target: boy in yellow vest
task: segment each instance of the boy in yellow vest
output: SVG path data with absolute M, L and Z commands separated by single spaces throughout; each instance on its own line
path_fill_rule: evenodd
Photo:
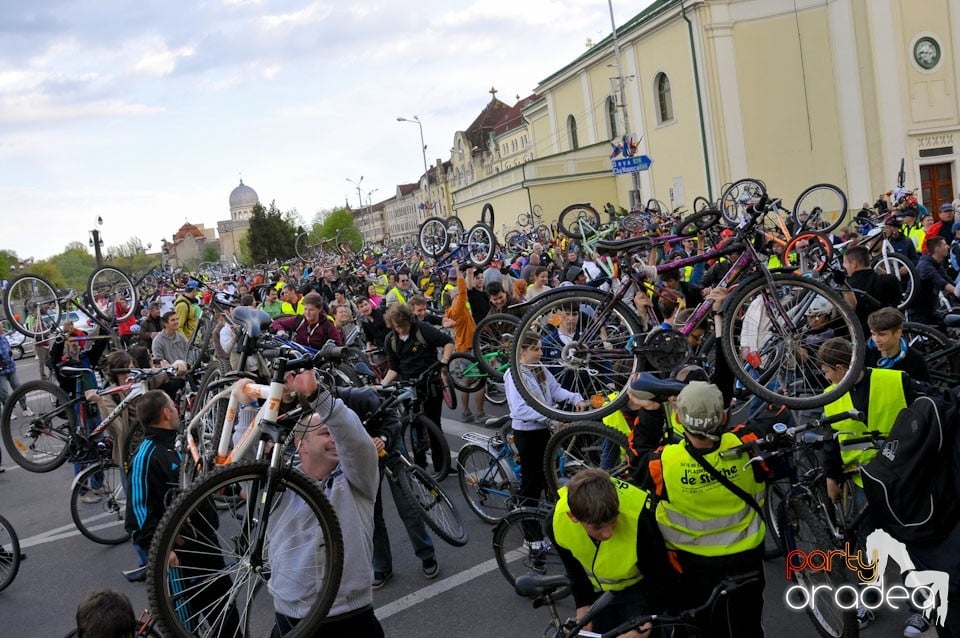
M 545 528 L 566 568 L 579 619 L 603 591 L 614 591 L 614 600 L 584 628 L 596 632 L 605 632 L 638 615 L 656 613 L 669 598 L 671 579 L 665 560 L 663 540 L 653 519 L 650 496 L 647 492 L 625 482 L 611 478 L 604 470 L 589 468 L 579 472 L 559 491 L 553 514 L 547 518 Z M 619 638 L 640 638 L 649 634 L 631 631 Z

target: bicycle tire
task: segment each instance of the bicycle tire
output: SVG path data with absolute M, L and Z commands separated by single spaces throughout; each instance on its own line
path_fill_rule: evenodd
M 476 324 L 472 349 L 478 365 L 489 378 L 502 381 L 505 367 L 509 364 L 512 341 L 521 320 L 513 314 L 503 313 L 489 314 Z
M 538 224 L 531 232 L 531 237 L 535 242 L 546 243 L 550 242 L 552 238 L 550 228 L 545 224 Z
M 59 328 L 62 315 L 62 308 L 56 291 L 48 281 L 38 275 L 24 274 L 13 280 L 4 292 L 3 300 L 5 313 L 13 328 L 25 336 L 35 339 Z M 36 331 L 35 326 L 41 327 Z
M 503 241 L 508 252 L 512 254 L 520 254 L 525 248 L 524 236 L 519 230 L 512 230 L 505 235 Z
M 304 261 L 312 261 L 316 256 L 315 246 L 311 245 L 309 235 L 306 231 L 297 236 L 295 243 L 295 252 L 300 259 Z
M 515 386 L 530 406 L 545 417 L 563 422 L 590 420 L 596 421 L 620 408 L 627 401 L 626 388 L 634 374 L 640 371 L 641 359 L 629 347 L 635 340 L 635 336 L 645 334 L 634 311 L 621 302 L 611 307 L 609 295 L 601 291 L 577 287 L 551 290 L 537 297 L 520 321 L 515 334 L 541 332 L 544 327 L 554 325 L 555 315 L 574 305 L 580 309 L 577 333 L 581 336 L 565 345 L 559 358 L 541 360 L 541 366 L 552 374 L 566 388 L 581 395 L 588 402 L 585 410 L 577 411 L 576 406 L 553 406 L 545 403 L 537 381 L 531 374 L 514 375 Z M 510 370 L 520 370 L 519 339 L 514 339 L 510 350 Z
M 784 248 L 783 259 L 785 264 L 797 269 L 800 273 L 813 272 L 822 272 L 824 268 L 830 261 L 833 254 L 833 244 L 825 234 L 813 231 L 806 231 L 793 236 Z M 801 248 L 800 243 L 806 243 Z
M 783 405 L 792 409 L 812 409 L 822 407 L 844 395 L 856 381 L 864 367 L 866 346 L 860 323 L 853 311 L 836 292 L 816 280 L 789 274 L 772 275 L 772 286 L 765 277 L 759 276 L 740 284 L 724 305 L 721 346 L 732 371 L 748 392 L 775 405 Z M 851 341 L 853 357 L 848 370 L 837 384 L 829 385 L 820 373 L 819 356 L 815 349 L 804 347 L 809 328 L 804 313 L 819 295 L 833 306 L 831 318 L 826 327 L 833 331 L 833 336 L 841 336 Z M 775 316 L 770 315 L 766 303 L 774 310 Z
M 156 530 L 150 550 L 147 573 L 148 598 L 161 632 L 164 636 L 185 638 L 195 635 L 179 616 L 178 611 L 191 612 L 179 587 L 187 579 L 192 580 L 189 589 L 192 601 L 205 592 L 212 603 L 231 591 L 244 606 L 238 614 L 244 621 L 243 635 L 268 635 L 275 621 L 274 605 L 265 576 L 285 549 L 284 544 L 293 534 L 271 534 L 272 530 L 289 530 L 291 521 L 301 530 L 317 530 L 316 547 L 325 554 L 312 565 L 298 565 L 296 577 L 284 569 L 283 576 L 317 583 L 318 589 L 307 613 L 287 636 L 291 638 L 314 636 L 333 603 L 341 580 L 344 557 L 343 539 L 337 516 L 317 482 L 295 469 L 282 469 L 274 499 L 267 503 L 267 496 L 262 494 L 270 469 L 269 462 L 242 462 L 213 471 L 177 497 L 166 511 Z M 249 496 L 228 510 L 217 513 L 217 529 L 211 529 L 209 517 L 213 515 L 212 501 L 224 490 L 241 491 Z M 251 542 L 250 534 L 257 529 L 252 525 L 268 516 L 270 522 L 262 540 L 262 564 L 249 550 L 260 542 Z M 168 566 L 168 555 L 176 551 L 181 565 L 173 576 Z M 207 561 L 206 567 L 199 564 L 202 558 Z M 171 590 L 177 586 L 180 597 Z
M 789 481 L 784 480 L 767 483 L 762 509 L 764 513 L 764 521 L 766 528 L 763 547 L 764 559 L 769 560 L 783 555 L 784 538 L 780 525 L 780 518 L 777 514 L 781 503 L 789 488 Z
M 848 209 L 848 202 L 847 197 L 843 190 L 833 184 L 821 183 L 808 187 L 798 196 L 791 213 L 791 218 L 796 229 L 802 228 L 823 233 L 829 233 L 841 225 L 845 219 Z M 809 214 L 819 209 L 819 213 L 814 213 L 815 218 L 811 228 L 809 219 L 800 219 L 805 213 Z
M 426 219 L 420 227 L 418 234 L 418 242 L 420 247 L 423 252 L 432 258 L 436 259 L 446 252 L 450 244 L 450 240 L 447 223 L 445 219 L 440 217 L 431 217 Z
M 898 279 L 901 289 L 901 300 L 897 307 L 902 311 L 910 306 L 917 291 L 920 280 L 920 276 L 916 266 L 910 259 L 901 253 L 893 252 L 884 255 L 878 255 L 872 258 L 871 265 L 878 273 L 891 275 Z
M 119 324 L 132 317 L 137 308 L 137 290 L 129 276 L 120 269 L 110 266 L 103 266 L 94 270 L 88 278 L 86 289 L 94 312 L 98 316 L 105 321 L 115 320 Z M 117 297 L 124 303 L 126 310 L 122 315 L 115 315 Z M 107 306 L 103 309 L 97 299 L 107 297 Z
M 444 405 L 451 410 L 455 410 L 458 406 L 458 401 L 457 394 L 453 386 L 450 373 L 448 371 L 441 368 L 440 374 L 441 392 Z
M 467 256 L 471 263 L 477 268 L 483 268 L 487 266 L 493 258 L 496 245 L 496 241 L 491 227 L 481 223 L 477 223 L 471 228 L 467 236 L 466 246 L 462 247 L 466 250 Z
M 504 405 L 506 402 L 505 385 L 503 381 L 497 381 L 488 377 L 485 386 L 485 400 L 493 405 L 500 406 Z
M 96 543 L 106 545 L 118 545 L 127 542 L 130 538 L 124 526 L 127 496 L 123 476 L 123 469 L 110 461 L 90 465 L 75 477 L 71 491 L 70 504 L 71 517 L 81 534 Z M 92 493 L 99 498 L 96 502 L 87 503 L 81 498 Z
M 918 352 L 923 358 L 929 371 L 931 383 L 945 391 L 951 391 L 958 385 L 960 373 L 960 362 L 954 349 L 955 342 L 942 332 L 924 324 L 909 322 L 904 322 L 903 327 L 903 337 L 907 342 L 909 349 Z
M 359 253 L 363 247 L 363 236 L 357 228 L 353 226 L 347 226 L 338 230 L 335 235 L 334 244 L 336 252 L 341 255 L 346 256 Z
M 562 426 L 552 434 L 546 445 L 543 461 L 543 468 L 549 496 L 556 495 L 559 489 L 580 470 L 588 468 L 600 468 L 617 478 L 626 479 L 629 471 L 626 451 L 628 447 L 627 437 L 617 430 L 602 423 L 581 422 Z
M 460 237 L 465 229 L 463 222 L 459 217 L 453 215 L 445 218 L 446 225 L 448 230 L 448 235 L 455 238 L 457 243 L 459 243 Z
M 481 370 L 473 353 L 467 352 L 460 352 L 451 356 L 448 366 L 450 382 L 456 390 L 466 393 L 473 393 L 485 387 L 486 378 Z
M 820 598 L 818 603 L 805 605 L 805 610 L 818 633 L 826 638 L 854 638 L 860 634 L 856 616 L 856 605 L 847 611 L 836 607 L 833 594 L 840 586 L 853 584 L 844 577 L 841 569 L 842 561 L 834 561 L 832 570 L 812 572 L 806 571 L 793 571 L 793 579 L 810 593 L 810 587 L 827 585 L 829 594 Z M 826 522 L 820 521 L 808 504 L 797 499 L 791 499 L 782 510 L 781 514 L 784 518 L 782 528 L 785 533 L 786 547 L 788 551 L 799 550 L 809 552 L 815 550 L 826 551 L 837 549 L 826 530 Z
M 198 447 L 201 457 L 197 464 L 191 463 L 184 463 L 182 467 L 186 484 L 192 483 L 198 475 L 206 473 L 210 468 L 208 464 L 217 454 L 219 441 L 225 424 L 225 420 L 233 384 L 236 378 L 220 379 L 220 381 L 210 386 L 207 397 L 200 409 L 195 411 L 188 425 L 187 431 L 199 431 L 201 435 L 201 441 Z
M 732 183 L 723 191 L 720 200 L 720 213 L 729 224 L 738 224 L 744 216 L 746 207 L 760 200 L 766 193 L 765 184 L 760 180 L 752 178 L 743 178 Z
M 12 460 L 26 470 L 37 473 L 46 473 L 59 468 L 68 458 L 73 434 L 76 430 L 77 416 L 74 410 L 74 404 L 59 386 L 45 381 L 30 381 L 20 385 L 9 397 L 0 420 L 0 428 L 4 444 Z M 29 407 L 36 414 L 32 417 L 19 416 L 16 420 L 11 418 L 22 397 Z
M 480 222 L 485 224 L 492 228 L 495 226 L 495 218 L 493 205 L 489 203 L 485 203 L 482 208 L 480 218 Z
M 508 478 L 512 471 L 508 473 L 503 464 L 488 448 L 475 444 L 465 444 L 458 453 L 457 466 L 458 480 L 461 491 L 470 509 L 484 522 L 493 524 L 499 521 L 512 510 L 516 501 L 515 496 L 519 487 L 519 481 Z
M 558 218 L 558 230 L 569 238 L 576 239 L 583 239 L 582 227 L 579 222 L 583 222 L 594 230 L 598 229 L 601 223 L 599 212 L 588 203 L 569 205 L 562 210 Z
M 411 506 L 419 512 L 424 521 L 439 537 L 452 546 L 459 547 L 466 545 L 469 539 L 469 535 L 460 513 L 452 501 L 439 484 L 428 472 L 418 465 L 404 464 L 397 477 L 399 487 Z
M 495 527 L 493 537 L 493 549 L 498 568 L 511 587 L 515 588 L 517 577 L 530 573 L 545 575 L 560 575 L 566 573 L 558 553 L 543 531 L 547 512 L 541 509 L 525 507 L 516 509 L 505 516 Z M 534 543 L 543 543 L 540 545 L 531 545 Z
M 0 516 L 0 591 L 6 589 L 16 578 L 22 558 L 19 540 L 13 527 L 5 517 Z
M 401 435 L 408 458 L 425 469 L 427 453 L 431 451 L 431 441 L 436 442 L 441 456 L 438 466 L 431 452 L 429 473 L 432 478 L 441 481 L 449 474 L 451 459 L 449 445 L 441 429 L 432 420 L 421 414 L 416 417 L 416 425 L 413 419 L 405 419 L 402 424 Z M 422 460 L 422 464 L 416 461 Z M 426 432 L 426 436 L 421 435 Z

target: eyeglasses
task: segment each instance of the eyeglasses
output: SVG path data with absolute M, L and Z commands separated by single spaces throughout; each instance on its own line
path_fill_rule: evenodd
M 402 278 L 397 281 L 400 283 L 405 283 L 411 281 L 407 278 Z

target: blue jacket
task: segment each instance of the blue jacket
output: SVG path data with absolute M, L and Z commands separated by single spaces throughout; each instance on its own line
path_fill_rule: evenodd
M 13 374 L 16 370 L 16 366 L 9 341 L 6 336 L 0 334 L 0 374 L 4 375 Z

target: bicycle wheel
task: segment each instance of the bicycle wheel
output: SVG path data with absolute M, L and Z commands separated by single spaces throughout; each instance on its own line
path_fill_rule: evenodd
M 7 317 L 14 329 L 30 338 L 43 338 L 48 329 L 60 327 L 61 309 L 59 298 L 51 284 L 38 275 L 26 274 L 13 280 L 4 293 L 4 307 Z
M 197 401 L 203 399 L 203 404 L 200 409 L 195 411 L 188 426 L 188 432 L 199 432 L 200 436 L 198 447 L 201 457 L 196 465 L 192 464 L 183 468 L 187 475 L 188 483 L 196 478 L 195 474 L 206 472 L 211 461 L 217 455 L 219 443 L 224 427 L 229 427 L 232 434 L 234 421 L 226 425 L 227 411 L 235 378 L 228 378 L 211 385 L 208 389 L 205 397 L 198 396 Z
M 737 224 L 745 217 L 747 207 L 758 202 L 766 193 L 766 187 L 762 181 L 751 178 L 744 178 L 731 183 L 723 192 L 720 201 L 720 211 L 724 219 L 731 224 Z
M 10 523 L 0 515 L 0 592 L 8 587 L 13 581 L 17 575 L 22 557 L 18 538 L 15 531 Z
M 359 230 L 353 226 L 347 226 L 338 230 L 335 236 L 335 248 L 338 253 L 342 255 L 349 255 L 359 253 L 363 247 L 363 237 Z
M 268 462 L 244 462 L 213 471 L 171 503 L 157 529 L 149 554 L 147 584 L 150 607 L 155 614 L 162 634 L 169 636 L 221 635 L 268 636 L 275 622 L 272 590 L 290 582 L 304 587 L 303 603 L 308 607 L 304 617 L 287 637 L 313 636 L 333 603 L 340 582 L 344 560 L 342 536 L 337 516 L 316 481 L 293 469 L 283 469 L 274 490 L 267 494 Z M 213 504 L 223 492 L 246 494 L 226 510 L 217 512 Z M 167 560 L 172 551 L 179 557 L 179 568 L 170 568 Z
M 311 244 L 309 234 L 305 232 L 297 236 L 295 243 L 295 250 L 298 257 L 304 261 L 313 261 L 316 257 L 316 246 Z
M 795 582 L 803 588 L 812 600 L 793 602 L 797 604 L 804 603 L 803 607 L 820 635 L 829 638 L 852 638 L 859 635 L 855 601 L 845 602 L 851 609 L 841 609 L 837 604 L 834 593 L 841 587 L 852 585 L 855 591 L 856 585 L 843 576 L 843 561 L 832 561 L 832 570 L 805 570 L 791 571 Z M 827 533 L 827 522 L 819 520 L 808 504 L 799 500 L 791 500 L 783 510 L 782 528 L 788 551 L 800 550 L 809 556 L 812 551 L 827 552 L 837 549 Z
M 408 456 L 413 462 L 422 467 L 429 470 L 430 476 L 440 482 L 449 474 L 451 461 L 449 445 L 441 429 L 431 420 L 423 415 L 418 415 L 415 420 L 407 419 L 403 422 L 401 436 Z M 428 452 L 430 457 L 429 469 L 427 463 Z M 436 455 L 432 452 L 436 448 Z
M 89 539 L 97 543 L 107 545 L 116 545 L 124 543 L 130 539 L 124 525 L 127 496 L 124 484 L 123 470 L 111 461 L 91 465 L 75 477 L 71 491 L 70 510 L 74 522 L 80 532 Z
M 4 445 L 13 461 L 28 471 L 40 473 L 49 472 L 58 468 L 65 462 L 69 454 L 72 434 L 76 429 L 75 405 L 59 386 L 45 381 L 31 381 L 20 385 L 8 398 L 0 423 Z M 33 412 L 33 416 L 24 416 L 19 404 L 21 399 L 25 400 L 27 407 Z M 22 413 L 14 419 L 16 410 Z
M 561 212 L 558 219 L 558 230 L 565 235 L 574 239 L 583 239 L 583 229 L 586 228 L 595 231 L 599 228 L 601 221 L 599 213 L 589 204 L 575 204 L 565 207 Z
M 772 285 L 762 276 L 740 284 L 724 306 L 721 346 L 732 371 L 748 392 L 776 405 L 783 405 L 792 409 L 811 409 L 821 407 L 843 396 L 855 382 L 863 370 L 865 355 L 865 342 L 859 320 L 851 309 L 836 292 L 818 281 L 794 275 L 778 274 L 772 277 Z M 849 367 L 839 383 L 833 385 L 822 376 L 817 346 L 828 337 L 841 337 L 850 340 L 853 352 Z M 830 317 L 827 323 L 813 330 L 804 313 L 821 297 L 830 309 Z
M 788 242 L 784 249 L 783 259 L 785 264 L 797 269 L 800 273 L 821 272 L 830 261 L 833 251 L 832 243 L 826 235 L 818 232 L 807 231 L 796 235 Z
M 514 587 L 519 576 L 532 573 L 543 575 L 563 575 L 565 571 L 560 558 L 552 544 L 543 531 L 546 512 L 536 508 L 518 508 L 505 516 L 495 527 L 493 537 L 493 548 L 498 567 L 509 584 Z
M 838 187 L 831 184 L 815 184 L 801 193 L 793 207 L 791 215 L 795 229 L 803 229 L 827 233 L 831 232 L 842 224 L 846 216 L 848 205 L 846 194 Z
M 780 519 L 777 513 L 790 485 L 787 479 L 768 483 L 765 489 L 765 494 L 762 508 L 764 513 L 764 522 L 766 526 L 766 533 L 764 539 L 764 559 L 773 559 L 783 555 L 783 533 L 780 526 Z
M 119 323 L 126 321 L 134 314 L 137 304 L 137 290 L 129 276 L 122 271 L 112 266 L 103 266 L 93 271 L 88 278 L 87 289 L 93 310 L 102 320 L 109 321 L 115 319 Z M 118 308 L 125 308 L 120 314 L 116 314 Z
M 483 521 L 491 524 L 500 521 L 514 506 L 516 501 L 514 495 L 520 487 L 518 481 L 509 479 L 512 472 L 507 470 L 498 458 L 485 447 L 474 444 L 463 445 L 458 455 L 457 469 L 460 488 L 469 507 Z
M 562 347 L 546 347 L 539 366 L 554 376 L 564 388 L 577 393 L 587 401 L 587 409 L 578 412 L 575 405 L 548 405 L 544 400 L 535 374 L 515 374 L 521 369 L 518 344 L 520 339 L 513 339 L 510 355 L 510 366 L 517 389 L 530 406 L 548 418 L 566 422 L 598 419 L 613 412 L 626 402 L 626 387 L 633 375 L 640 370 L 640 356 L 632 351 L 636 336 L 644 334 L 636 314 L 622 302 L 612 305 L 609 296 L 601 291 L 577 289 L 573 290 L 556 289 L 539 296 L 517 326 L 516 335 L 522 335 L 528 332 L 547 333 L 546 341 L 559 342 L 553 333 L 561 321 L 570 321 L 571 314 L 576 313 L 575 326 L 566 326 L 575 336 Z
M 489 203 L 486 203 L 482 208 L 480 219 L 480 222 L 487 225 L 492 228 L 495 226 L 495 219 L 493 206 Z
M 470 262 L 477 268 L 483 268 L 493 259 L 496 242 L 491 228 L 479 222 L 471 228 L 467 237 L 466 243 L 463 247 Z
M 397 476 L 398 484 L 408 501 L 421 515 L 425 523 L 442 539 L 449 544 L 457 547 L 464 546 L 468 541 L 468 533 L 461 515 L 453 503 L 436 480 L 430 476 L 428 472 L 419 466 L 405 463 Z
M 419 246 L 424 253 L 435 259 L 439 257 L 446 252 L 450 241 L 446 220 L 439 217 L 430 217 L 421 225 L 418 235 Z
M 913 299 L 920 281 L 919 271 L 909 258 L 899 253 L 893 252 L 874 257 L 871 262 L 874 269 L 878 274 L 886 274 L 897 278 L 901 288 L 901 300 L 897 307 L 901 310 L 908 308 Z
M 628 443 L 625 435 L 609 426 L 599 423 L 576 423 L 560 427 L 550 438 L 545 449 L 543 463 L 548 493 L 554 495 L 570 479 L 581 470 L 587 468 L 599 468 L 618 478 L 626 478 L 628 471 L 626 450 Z
M 479 390 L 485 386 L 486 377 L 480 369 L 472 353 L 464 352 L 452 354 L 448 366 L 450 382 L 456 390 L 467 393 L 471 393 Z
M 903 326 L 903 337 L 906 341 L 909 349 L 917 351 L 923 358 L 927 365 L 931 382 L 943 391 L 950 391 L 957 386 L 960 369 L 960 362 L 953 348 L 955 344 L 947 335 L 925 324 L 906 322 Z
M 524 237 L 518 230 L 513 230 L 504 235 L 504 243 L 508 252 L 515 255 L 523 252 L 526 246 L 525 244 Z
M 505 313 L 487 314 L 476 326 L 473 343 L 473 353 L 480 368 L 489 378 L 502 382 L 504 369 L 509 363 L 511 345 L 520 321 L 515 315 Z

